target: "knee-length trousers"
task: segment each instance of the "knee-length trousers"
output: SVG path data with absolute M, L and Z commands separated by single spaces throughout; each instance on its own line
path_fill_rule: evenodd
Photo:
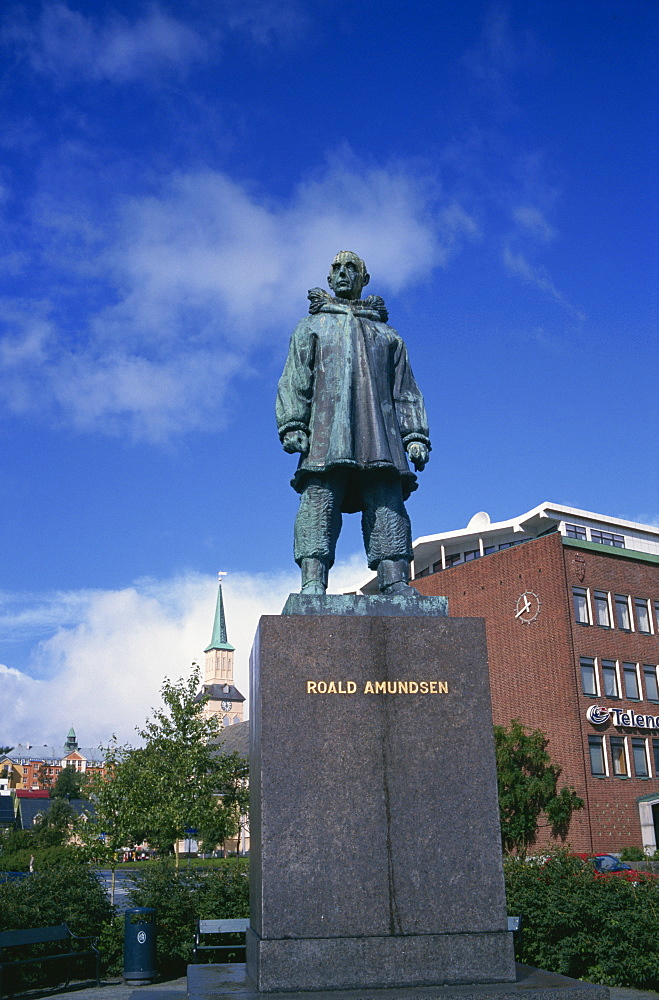
M 309 477 L 302 493 L 294 531 L 294 556 L 298 566 L 305 558 L 316 558 L 330 568 L 334 562 L 336 545 L 342 526 L 342 505 L 348 483 L 348 475 L 345 470 L 335 470 Z M 362 489 L 362 531 L 369 569 L 375 570 L 382 560 L 411 560 L 413 556 L 410 520 L 404 504 L 400 480 L 389 476 L 380 478 L 372 472 L 364 481 Z

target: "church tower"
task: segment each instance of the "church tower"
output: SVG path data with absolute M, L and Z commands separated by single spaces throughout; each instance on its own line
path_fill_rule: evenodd
M 234 647 L 228 642 L 224 609 L 221 578 L 220 574 L 212 635 L 209 646 L 205 650 L 205 664 L 203 690 L 203 695 L 207 695 L 209 699 L 204 708 L 204 715 L 217 715 L 221 728 L 243 721 L 243 714 L 245 698 L 234 685 Z

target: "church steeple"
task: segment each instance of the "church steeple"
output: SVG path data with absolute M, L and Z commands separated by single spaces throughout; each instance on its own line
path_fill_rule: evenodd
M 203 651 L 207 653 L 214 650 L 223 650 L 234 652 L 234 647 L 228 643 L 225 616 L 223 603 L 222 584 L 220 579 L 217 596 L 213 630 L 211 640 L 209 646 Z
M 205 650 L 205 663 L 203 693 L 209 699 L 204 708 L 205 714 L 218 716 L 221 726 L 226 726 L 243 720 L 244 697 L 234 685 L 234 647 L 228 642 L 222 590 L 222 578 L 225 574 L 220 572 L 212 635 L 209 646 Z

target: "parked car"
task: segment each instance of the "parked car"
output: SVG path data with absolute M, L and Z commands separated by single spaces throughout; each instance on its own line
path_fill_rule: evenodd
M 636 869 L 610 854 L 589 855 L 584 853 L 580 853 L 575 855 L 594 868 L 596 875 L 603 877 L 619 877 L 629 881 L 636 882 L 640 881 L 644 878 L 654 879 L 659 878 L 657 874 Z

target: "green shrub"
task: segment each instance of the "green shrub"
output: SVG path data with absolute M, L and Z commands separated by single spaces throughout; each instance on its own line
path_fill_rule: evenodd
M 0 882 L 0 931 L 50 926 L 65 922 L 74 933 L 83 936 L 101 936 L 107 924 L 112 923 L 113 911 L 105 891 L 94 874 L 87 865 L 66 862 L 36 870 L 21 880 Z M 21 985 L 42 984 L 52 975 L 57 976 L 56 963 L 49 963 L 41 969 L 27 966 L 21 972 L 20 979 Z M 91 959 L 87 958 L 73 974 L 89 976 Z
M 123 915 L 115 914 L 110 921 L 102 925 L 97 946 L 101 954 L 102 966 L 106 973 L 112 975 L 120 975 L 123 969 L 124 923 Z
M 639 847 L 625 847 L 620 853 L 620 860 L 626 862 L 634 862 L 645 861 L 648 859 L 648 855 Z
M 48 867 L 82 863 L 85 858 L 85 850 L 74 846 L 56 845 L 51 847 L 31 848 L 23 848 L 10 853 L 4 852 L 0 857 L 0 871 L 29 871 L 31 858 L 35 859 L 33 865 L 35 872 Z
M 0 860 L 1 862 L 4 854 L 10 854 L 17 851 L 34 849 L 35 844 L 35 840 L 33 832 L 28 830 L 17 830 L 10 829 L 0 832 Z M 7 870 L 5 866 L 2 870 Z
M 247 859 L 226 859 L 222 867 L 204 874 L 204 887 L 199 900 L 197 916 L 203 919 L 244 918 L 249 917 L 249 869 Z
M 508 909 L 509 914 L 524 916 L 522 942 L 517 954 L 518 961 L 573 977 L 611 986 L 659 990 L 659 880 L 642 874 L 636 883 L 617 877 L 597 877 L 592 868 L 564 852 L 549 856 L 542 864 L 525 863 L 512 857 L 504 860 Z
M 0 857 L 0 871 L 18 871 L 25 872 L 29 871 L 30 856 L 35 852 L 29 849 L 20 849 L 7 853 L 3 853 Z
M 35 871 L 25 879 L 0 884 L 0 930 L 18 929 L 53 925 L 64 921 L 74 933 L 82 935 L 95 935 L 100 933 L 100 927 L 112 917 L 112 910 L 106 893 L 95 874 L 86 865 L 71 863 L 62 863 Z
M 161 975 L 182 974 L 186 965 L 191 959 L 195 924 L 197 919 L 247 917 L 249 913 L 249 892 L 248 861 L 244 859 L 227 859 L 220 865 L 208 869 L 186 865 L 177 869 L 169 858 L 159 862 L 134 872 L 133 876 L 134 886 L 129 893 L 131 904 L 138 907 L 153 907 L 156 911 L 157 939 L 157 967 Z

